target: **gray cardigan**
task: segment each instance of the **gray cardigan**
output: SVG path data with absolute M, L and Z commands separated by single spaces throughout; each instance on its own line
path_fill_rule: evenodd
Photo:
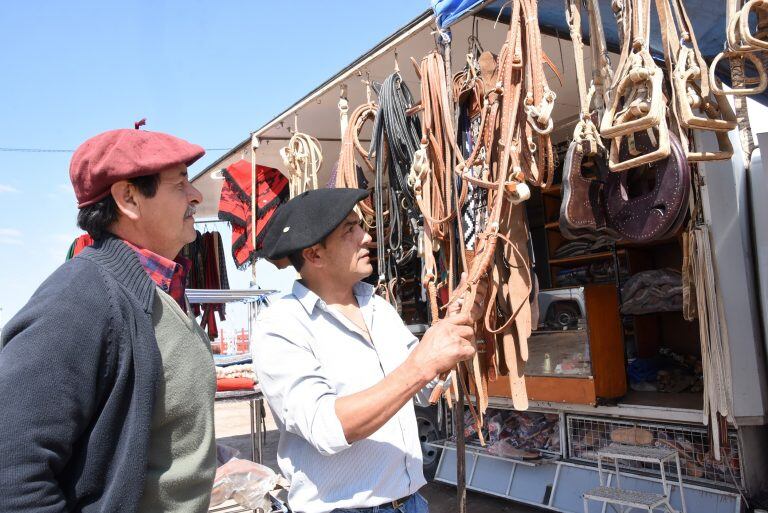
M 18 314 L 4 328 L 0 348 L 0 512 L 135 512 L 144 486 L 151 421 L 155 390 L 162 376 L 162 366 L 151 318 L 156 285 L 142 267 L 136 254 L 119 239 L 107 237 L 60 267 L 44 282 Z

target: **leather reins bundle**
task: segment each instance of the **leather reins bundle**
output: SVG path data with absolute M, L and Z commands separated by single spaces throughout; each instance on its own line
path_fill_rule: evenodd
M 723 308 L 718 294 L 716 281 L 713 273 L 714 267 L 710 242 L 709 225 L 703 220 L 701 209 L 694 207 L 688 228 L 683 237 L 684 262 L 683 267 L 684 292 L 688 292 L 684 298 L 684 317 L 690 321 L 698 319 L 704 381 L 703 423 L 710 428 L 712 443 L 712 453 L 717 461 L 721 460 L 721 446 L 728 443 L 727 420 L 733 421 L 733 399 L 728 332 L 723 325 Z M 694 193 L 698 196 L 701 192 L 694 179 Z
M 552 182 L 554 162 L 549 134 L 553 125 L 551 116 L 555 95 L 547 86 L 542 64 L 548 60 L 542 51 L 536 0 L 517 0 L 513 3 L 507 39 L 497 59 L 486 51 L 479 57 L 480 81 L 472 83 L 471 89 L 483 95 L 478 138 L 466 160 L 455 166 L 455 173 L 462 181 L 487 190 L 488 214 L 473 253 L 467 255 L 462 247 L 459 255 L 467 261 L 464 267 L 468 274 L 466 289 L 456 293 L 463 296 L 462 312 L 469 313 L 474 302 L 479 284 L 484 280 L 489 284 L 484 314 L 476 333 L 485 332 L 499 342 L 493 347 L 485 346 L 486 351 L 492 350 L 507 370 L 515 409 L 527 409 L 528 402 L 524 379 L 524 364 L 528 357 L 527 340 L 531 333 L 531 316 L 530 295 L 533 288 L 528 251 L 528 229 L 523 202 L 531 196 L 528 184 L 546 187 Z M 483 412 L 487 404 L 486 382 L 500 373 L 490 357 L 491 368 L 483 368 L 476 360 L 466 367 L 478 401 L 479 414 Z M 472 169 L 480 169 L 479 177 Z
M 416 69 L 421 82 L 421 107 L 423 112 L 422 137 L 419 149 L 414 153 L 408 180 L 418 207 L 423 217 L 423 227 L 420 244 L 422 263 L 422 284 L 427 293 L 431 319 L 434 324 L 439 319 L 438 288 L 450 288 L 454 283 L 454 271 L 456 267 L 455 239 L 452 223 L 457 218 L 467 193 L 467 187 L 462 184 L 460 193 L 452 173 L 453 159 L 457 157 L 456 135 L 453 120 L 453 106 L 448 91 L 446 63 L 438 52 L 434 51 L 424 57 Z M 441 380 L 432 396 L 433 400 L 442 391 L 446 376 L 441 376 Z M 455 398 L 458 394 L 458 380 L 454 374 L 450 381 Z M 453 404 L 449 392 L 449 405 Z
M 453 282 L 454 261 L 452 221 L 457 218 L 457 213 L 466 196 L 466 187 L 462 186 L 460 194 L 456 190 L 456 184 L 451 172 L 456 144 L 452 106 L 449 102 L 444 60 L 438 52 L 432 52 L 422 59 L 418 71 L 421 81 L 421 104 L 423 111 L 422 137 L 420 147 L 414 154 L 407 183 L 412 187 L 414 197 L 424 219 L 422 242 L 423 252 L 423 270 L 422 283 L 427 291 L 433 322 L 439 318 L 437 295 L 440 275 L 434 253 L 439 252 L 449 257 L 444 267 L 448 275 L 448 284 Z
M 317 174 L 323 161 L 321 146 L 317 139 L 309 135 L 298 132 L 294 132 L 287 145 L 279 150 L 284 164 L 289 171 L 290 197 L 292 198 L 308 190 L 318 189 Z

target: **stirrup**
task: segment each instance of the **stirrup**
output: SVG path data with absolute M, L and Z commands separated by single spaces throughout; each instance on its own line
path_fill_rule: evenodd
M 664 124 L 663 72 L 653 61 L 647 50 L 642 49 L 634 55 L 635 62 L 621 79 L 609 108 L 603 117 L 601 125 L 601 135 L 605 138 L 615 138 L 619 136 L 626 135 Z M 638 86 L 642 82 L 650 85 L 649 95 L 650 105 L 646 114 L 638 117 L 632 117 L 627 113 L 617 118 L 617 112 L 621 101 L 630 90 Z
M 679 119 L 682 125 L 686 128 L 727 132 L 735 128 L 737 124 L 736 117 L 724 94 L 713 93 L 709 90 L 707 99 L 703 97 L 701 88 L 697 83 L 697 78 L 704 72 L 695 60 L 695 53 L 689 48 L 681 46 L 672 80 Z M 699 109 L 701 115 L 696 114 L 691 103 L 691 90 L 700 98 Z M 708 104 L 713 112 L 706 112 Z M 720 117 L 710 117 L 710 114 L 718 114 Z
M 729 160 L 733 155 L 733 147 L 727 132 L 707 130 L 705 132 L 714 134 L 718 143 L 718 151 L 692 151 L 689 142 L 689 138 L 681 130 L 680 138 L 684 148 L 687 148 L 685 152 L 686 157 L 689 162 L 698 162 L 722 160 Z
M 727 94 L 739 96 L 753 95 L 762 93 L 768 86 L 768 76 L 761 60 L 753 53 L 745 53 L 734 51 L 724 51 L 717 55 L 713 60 L 710 66 L 710 87 L 715 94 Z M 716 76 L 715 71 L 719 61 L 725 57 L 740 60 L 742 68 L 746 70 L 744 64 L 746 60 L 749 60 L 757 70 L 758 76 L 744 76 L 744 86 L 740 88 L 735 88 L 727 91 L 722 88 L 722 84 Z
M 670 153 L 669 129 L 666 123 L 662 123 L 657 126 L 652 128 L 658 128 L 658 144 L 657 149 L 649 153 L 644 153 L 624 161 L 620 160 L 621 143 L 624 138 L 631 137 L 634 133 L 645 131 L 640 130 L 627 135 L 614 138 L 611 144 L 609 156 L 609 168 L 611 172 L 617 172 L 624 171 L 657 161 L 668 157 Z
M 739 22 L 740 34 L 746 44 L 754 50 L 760 49 L 764 50 L 768 49 L 768 40 L 765 39 L 766 31 L 761 31 L 753 35 L 749 26 L 749 13 L 756 9 L 768 10 L 768 0 L 750 0 L 742 7 L 737 18 Z

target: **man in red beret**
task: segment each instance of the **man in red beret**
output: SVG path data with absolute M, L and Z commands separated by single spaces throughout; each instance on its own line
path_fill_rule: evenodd
M 215 471 L 213 406 L 216 384 L 208 337 L 184 311 L 185 264 L 177 257 L 183 246 L 196 238 L 193 215 L 202 195 L 189 183 L 187 167 L 204 155 L 203 148 L 167 134 L 128 129 L 107 131 L 88 140 L 75 151 L 69 172 L 79 206 L 78 223 L 96 242 L 55 271 L 4 329 L 0 347 L 0 394 L 4 405 L 0 421 L 0 512 L 206 512 Z

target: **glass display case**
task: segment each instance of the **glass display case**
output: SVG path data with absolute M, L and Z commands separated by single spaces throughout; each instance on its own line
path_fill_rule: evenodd
M 592 374 L 584 287 L 573 287 L 540 291 L 538 296 L 540 316 L 537 329 L 528 340 L 529 358 L 526 367 L 526 376 L 571 376 L 588 377 Z
M 615 284 L 590 284 L 582 286 L 542 290 L 538 294 L 539 316 L 537 328 L 528 339 L 528 357 L 525 367 L 525 379 L 528 398 L 533 401 L 587 404 L 597 404 L 599 400 L 617 398 L 626 394 L 626 379 L 623 334 L 618 308 L 618 299 Z M 508 379 L 498 379 L 488 383 L 489 396 L 512 397 Z

